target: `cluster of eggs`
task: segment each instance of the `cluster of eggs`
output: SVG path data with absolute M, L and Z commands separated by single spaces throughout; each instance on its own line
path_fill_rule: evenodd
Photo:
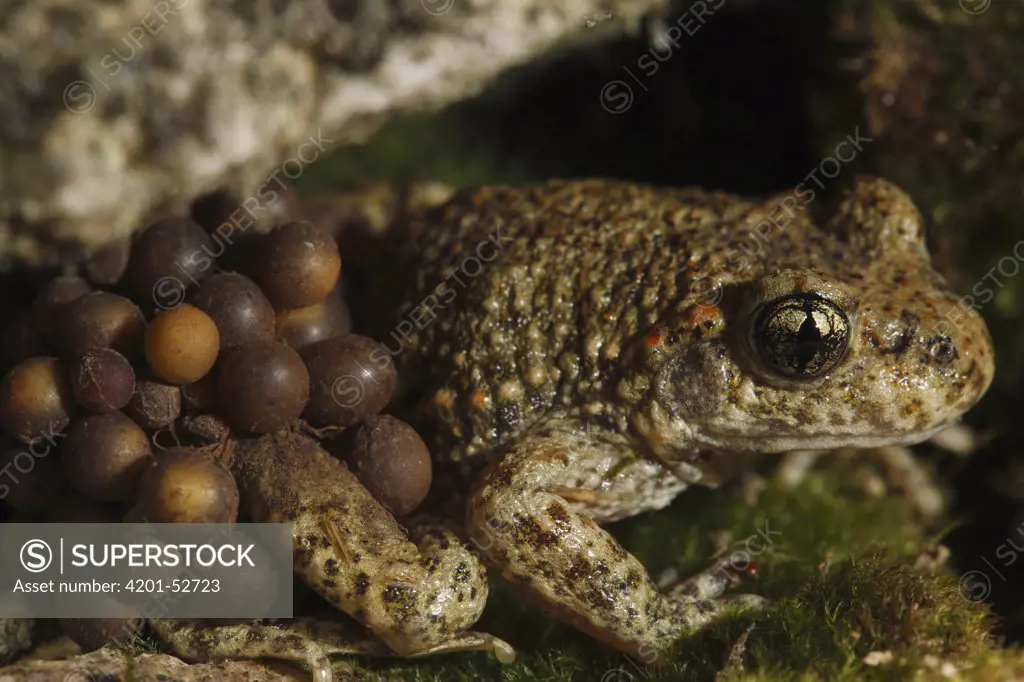
M 187 217 L 168 217 L 152 223 L 135 236 L 115 273 L 61 275 L 42 285 L 27 308 L 13 315 L 0 343 L 9 368 L 0 384 L 0 427 L 5 441 L 0 456 L 4 508 L 25 520 L 97 522 L 229 523 L 239 520 L 239 496 L 234 477 L 218 457 L 217 445 L 235 437 L 256 437 L 305 423 L 325 435 L 324 448 L 346 461 L 369 491 L 398 517 L 409 513 L 425 498 L 431 482 L 430 459 L 423 441 L 408 424 L 383 413 L 398 383 L 392 359 L 375 340 L 353 333 L 340 286 L 341 258 L 333 235 L 307 222 L 286 222 L 265 233 L 253 233 L 227 247 L 214 243 L 219 236 Z

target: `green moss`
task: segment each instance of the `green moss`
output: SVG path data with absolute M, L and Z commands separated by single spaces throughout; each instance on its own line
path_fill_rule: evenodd
M 457 187 L 493 182 L 508 182 L 523 181 L 528 177 L 524 168 L 512 161 L 502 162 L 487 140 L 467 138 L 465 131 L 473 129 L 466 121 L 465 107 L 456 105 L 437 115 L 404 117 L 386 124 L 367 145 L 345 148 L 323 159 L 316 167 L 316 172 L 304 174 L 295 187 L 300 193 L 309 194 L 374 181 L 402 183 L 425 179 L 445 182 Z

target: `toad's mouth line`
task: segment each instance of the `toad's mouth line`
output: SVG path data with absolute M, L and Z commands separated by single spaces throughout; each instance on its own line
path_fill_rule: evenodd
M 696 439 L 699 444 L 727 451 L 739 449 L 768 453 L 781 453 L 799 450 L 828 450 L 848 447 L 863 448 L 880 447 L 890 445 L 913 445 L 926 441 L 956 422 L 950 422 L 924 431 L 884 433 L 858 433 L 782 434 L 774 433 L 752 434 L 748 433 L 740 434 L 717 431 L 702 431 L 698 429 Z M 743 447 L 737 448 L 741 443 Z

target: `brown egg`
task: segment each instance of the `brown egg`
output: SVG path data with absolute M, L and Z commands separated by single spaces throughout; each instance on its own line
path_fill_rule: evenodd
M 237 520 L 239 496 L 234 477 L 207 453 L 184 448 L 161 451 L 155 456 L 155 463 L 143 476 L 139 487 L 138 502 L 128 516 L 129 522 L 175 523 L 232 523 Z
M 371 494 L 397 516 L 404 516 L 415 510 L 428 494 L 432 478 L 432 466 L 429 451 L 420 437 L 411 426 L 389 415 L 378 415 L 354 427 L 352 435 L 347 434 L 344 440 L 348 446 L 345 458 L 351 469 Z
M 397 386 L 397 373 L 391 357 L 381 344 L 369 338 L 353 334 L 346 334 L 315 343 L 303 348 L 301 354 L 312 380 L 309 403 L 304 413 L 305 418 L 316 426 L 350 426 L 379 413 L 388 403 Z
M 188 304 L 182 304 L 174 308 L 160 312 L 151 322 L 145 336 L 145 356 L 150 367 L 157 376 L 171 384 L 185 384 L 197 381 L 207 374 L 214 366 L 220 349 L 220 338 L 218 329 L 213 319 L 200 309 Z
M 218 377 L 218 394 L 221 407 L 228 422 L 235 430 L 254 433 L 268 433 L 279 429 L 298 418 L 306 405 L 309 395 L 309 375 L 305 365 L 296 351 L 279 342 L 260 342 L 242 346 L 228 352 Z
M 66 365 L 56 358 L 38 357 L 28 359 L 11 369 L 0 383 L 0 424 L 9 435 L 28 444 L 39 438 L 62 431 L 70 420 L 75 408 L 73 393 L 68 379 Z
M 278 310 L 276 317 L 276 331 L 278 339 L 293 348 L 299 349 L 317 342 L 351 332 L 351 314 L 341 297 L 333 293 L 324 302 L 303 308 Z
M 78 298 L 70 307 L 59 346 L 70 358 L 92 348 L 111 348 L 132 359 L 138 356 L 146 329 L 145 319 L 140 309 L 127 298 L 103 291 L 96 291 Z
M 135 384 L 135 374 L 130 362 L 121 354 L 111 348 L 99 348 L 86 351 L 70 362 L 70 382 L 72 390 L 79 405 L 89 411 L 98 414 L 122 409 L 130 400 L 134 392 Z
M 118 502 L 134 499 L 140 478 L 147 469 L 151 458 L 150 443 L 145 433 L 139 425 L 120 412 L 82 417 L 72 422 L 60 447 L 60 458 L 72 486 L 95 500 L 106 502 Z
M 261 259 L 255 264 L 253 271 L 254 278 L 275 308 L 300 308 L 316 304 L 325 300 L 338 281 L 341 267 L 341 261 L 337 246 L 331 235 L 309 223 L 303 222 L 290 222 L 277 227 L 264 237 L 260 246 Z
M 158 308 L 170 308 L 182 302 L 185 290 L 213 274 L 213 264 L 220 250 L 200 225 L 186 217 L 170 217 L 157 220 L 138 233 L 133 241 L 125 275 L 125 279 L 131 294 L 138 301 L 153 302 Z
M 254 282 L 243 275 L 235 273 L 221 273 L 212 276 L 197 289 L 191 303 L 212 317 L 220 333 L 220 347 L 222 351 L 255 341 L 273 341 L 275 312 L 268 299 Z

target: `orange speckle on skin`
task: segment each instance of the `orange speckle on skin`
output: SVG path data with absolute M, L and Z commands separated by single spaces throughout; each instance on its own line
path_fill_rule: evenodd
M 488 396 L 482 391 L 475 389 L 471 395 L 471 404 L 474 409 L 481 410 L 485 409 L 489 401 Z
M 703 302 L 697 304 L 690 309 L 687 318 L 687 325 L 696 327 L 703 326 L 708 322 L 717 323 L 722 319 L 722 310 L 716 305 L 711 303 Z
M 435 393 L 433 400 L 435 406 L 442 409 L 450 409 L 454 403 L 454 398 L 452 392 L 446 389 L 442 389 Z
M 648 348 L 652 348 L 657 346 L 667 334 L 667 329 L 664 327 L 659 325 L 652 330 L 647 336 L 645 340 Z

